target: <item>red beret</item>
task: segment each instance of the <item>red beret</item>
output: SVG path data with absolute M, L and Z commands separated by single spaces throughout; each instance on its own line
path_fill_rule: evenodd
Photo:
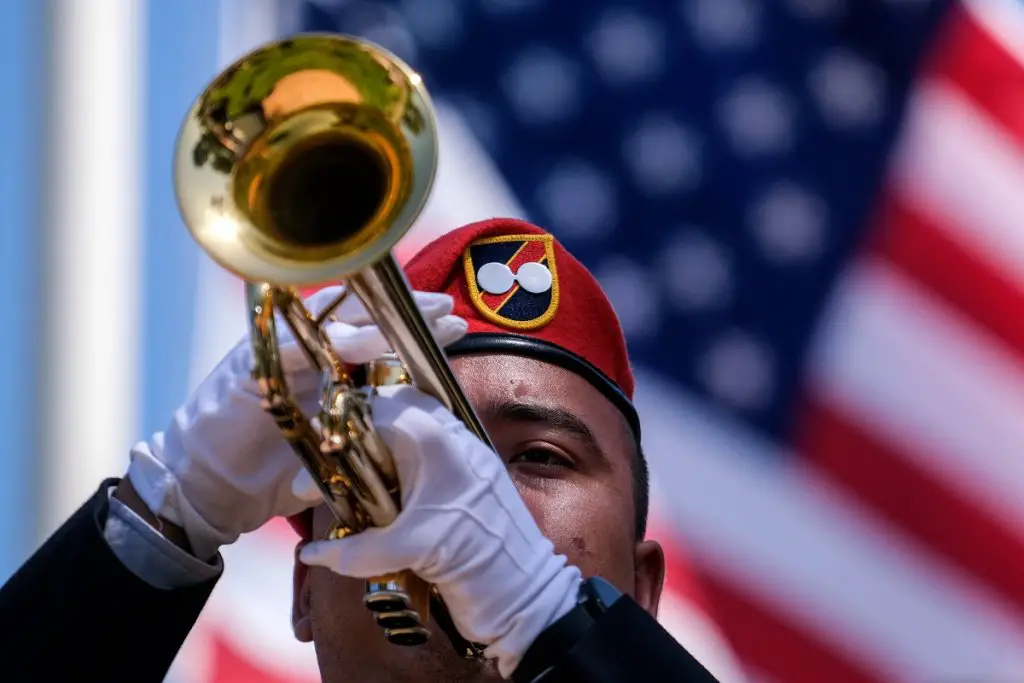
M 632 403 L 634 380 L 626 349 L 626 343 L 615 312 L 594 276 L 547 231 L 517 219 L 492 219 L 463 226 L 436 239 L 413 257 L 404 268 L 409 283 L 416 291 L 445 292 L 455 300 L 454 313 L 468 321 L 468 334 L 445 351 L 449 357 L 481 352 L 495 352 L 526 356 L 558 365 L 582 376 L 617 406 L 639 439 L 639 421 Z M 289 520 L 303 538 L 309 538 L 308 517 Z
M 455 299 L 455 314 L 469 321 L 468 335 L 445 351 L 451 356 L 487 350 L 534 356 L 566 367 L 583 375 L 621 408 L 634 428 L 637 421 L 631 402 L 634 383 L 623 334 L 611 304 L 593 275 L 550 234 L 524 221 L 512 219 L 493 219 L 465 226 L 442 236 L 422 249 L 404 268 L 411 286 L 418 291 L 446 292 Z

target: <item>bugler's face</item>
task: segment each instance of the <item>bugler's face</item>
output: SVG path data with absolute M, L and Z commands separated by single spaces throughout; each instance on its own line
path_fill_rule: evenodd
M 635 540 L 632 461 L 635 447 L 626 422 L 613 404 L 583 378 L 559 367 L 528 358 L 495 354 L 455 357 L 451 363 L 542 532 L 587 576 L 602 575 L 656 616 L 664 572 L 664 560 L 657 543 Z M 299 638 L 314 641 L 324 683 L 417 683 L 499 681 L 497 671 L 487 663 L 468 661 L 458 656 L 438 629 L 426 646 L 405 649 L 388 643 L 362 603 L 365 582 L 341 577 L 324 569 L 296 566 L 296 632 Z M 322 537 L 332 520 L 324 507 L 314 514 L 314 538 Z

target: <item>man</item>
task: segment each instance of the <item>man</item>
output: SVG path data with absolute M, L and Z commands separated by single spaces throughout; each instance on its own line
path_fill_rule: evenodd
M 714 681 L 710 675 L 656 623 L 665 561 L 658 543 L 644 539 L 648 487 L 637 418 L 631 402 L 633 380 L 622 334 L 612 308 L 590 273 L 544 230 L 515 220 L 494 220 L 463 227 L 428 246 L 406 268 L 418 304 L 490 434 L 500 459 L 435 400 L 409 386 L 382 388 L 373 401 L 374 422 L 392 450 L 401 479 L 403 511 L 392 525 L 339 540 L 320 541 L 332 520 L 314 486 L 260 406 L 246 341 L 233 350 L 177 413 L 168 429 L 134 448 L 126 478 L 105 484 L 0 591 L 0 617 L 5 638 L 0 668 L 12 680 L 161 680 L 221 573 L 219 549 L 277 516 L 290 516 L 305 537 L 295 563 L 293 622 L 297 638 L 314 643 L 324 681 L 545 681 Z M 442 636 L 414 649 L 389 644 L 361 601 L 367 577 L 409 568 L 439 589 L 462 636 L 487 646 L 484 661 L 462 659 Z M 364 364 L 386 351 L 387 343 L 361 307 L 341 307 L 326 329 L 342 358 Z M 281 350 L 290 388 L 309 412 L 316 408 L 318 379 L 291 340 Z M 312 298 L 313 309 L 333 297 L 329 290 Z

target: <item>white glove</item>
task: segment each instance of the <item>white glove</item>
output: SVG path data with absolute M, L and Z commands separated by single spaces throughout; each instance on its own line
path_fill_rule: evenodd
M 393 524 L 337 540 L 309 542 L 299 555 L 304 564 L 324 566 L 344 576 L 366 578 L 408 568 L 438 588 L 460 633 L 467 639 L 487 645 L 486 656 L 497 660 L 500 673 L 508 679 L 535 637 L 575 605 L 581 579 L 580 571 L 554 552 L 553 543 L 542 534 L 508 474 L 502 460 L 437 401 L 408 385 L 382 387 L 372 404 L 373 422 L 393 452 L 401 485 L 403 508 Z M 303 469 L 295 479 L 295 496 L 313 501 L 318 494 L 311 478 Z
M 176 413 L 168 429 L 133 447 L 127 477 L 152 513 L 182 527 L 197 558 L 210 560 L 221 546 L 232 543 L 242 534 L 255 530 L 275 516 L 290 516 L 310 506 L 310 501 L 298 499 L 292 493 L 292 481 L 302 465 L 270 416 L 261 408 L 258 388 L 252 377 L 252 350 L 247 336 L 225 357 Z M 341 359 L 350 363 L 364 363 L 382 355 L 390 346 L 356 297 L 349 297 L 335 312 L 336 321 L 324 326 Z M 307 360 L 286 324 L 277 320 L 281 361 L 289 388 L 307 416 L 314 416 L 320 404 L 320 375 Z M 462 337 L 467 329 L 465 321 L 450 314 L 454 303 L 448 295 L 416 292 L 414 297 L 437 341 L 444 347 Z M 314 314 L 335 298 L 341 289 L 332 286 L 315 294 L 306 303 Z

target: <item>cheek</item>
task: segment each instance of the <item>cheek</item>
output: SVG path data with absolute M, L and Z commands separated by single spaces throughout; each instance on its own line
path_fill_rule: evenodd
M 369 610 L 363 606 L 362 600 L 365 589 L 365 581 L 342 577 L 328 570 L 319 567 L 311 568 L 309 577 L 310 585 L 311 611 L 317 627 L 323 632 L 335 634 L 375 627 L 375 623 Z
M 622 590 L 633 590 L 633 556 L 631 540 L 619 529 L 623 526 L 612 512 L 617 506 L 607 504 L 607 494 L 564 482 L 542 490 L 519 485 L 520 492 L 527 506 L 544 535 L 552 541 L 558 553 L 563 554 L 587 576 L 598 575 L 610 581 Z
M 385 661 L 394 656 L 394 646 L 387 643 L 368 609 L 363 606 L 362 601 L 365 585 L 364 581 L 341 577 L 323 568 L 312 568 L 310 575 L 310 607 L 314 644 L 319 665 L 326 681 L 348 680 L 353 671 L 360 672 L 368 666 Z

